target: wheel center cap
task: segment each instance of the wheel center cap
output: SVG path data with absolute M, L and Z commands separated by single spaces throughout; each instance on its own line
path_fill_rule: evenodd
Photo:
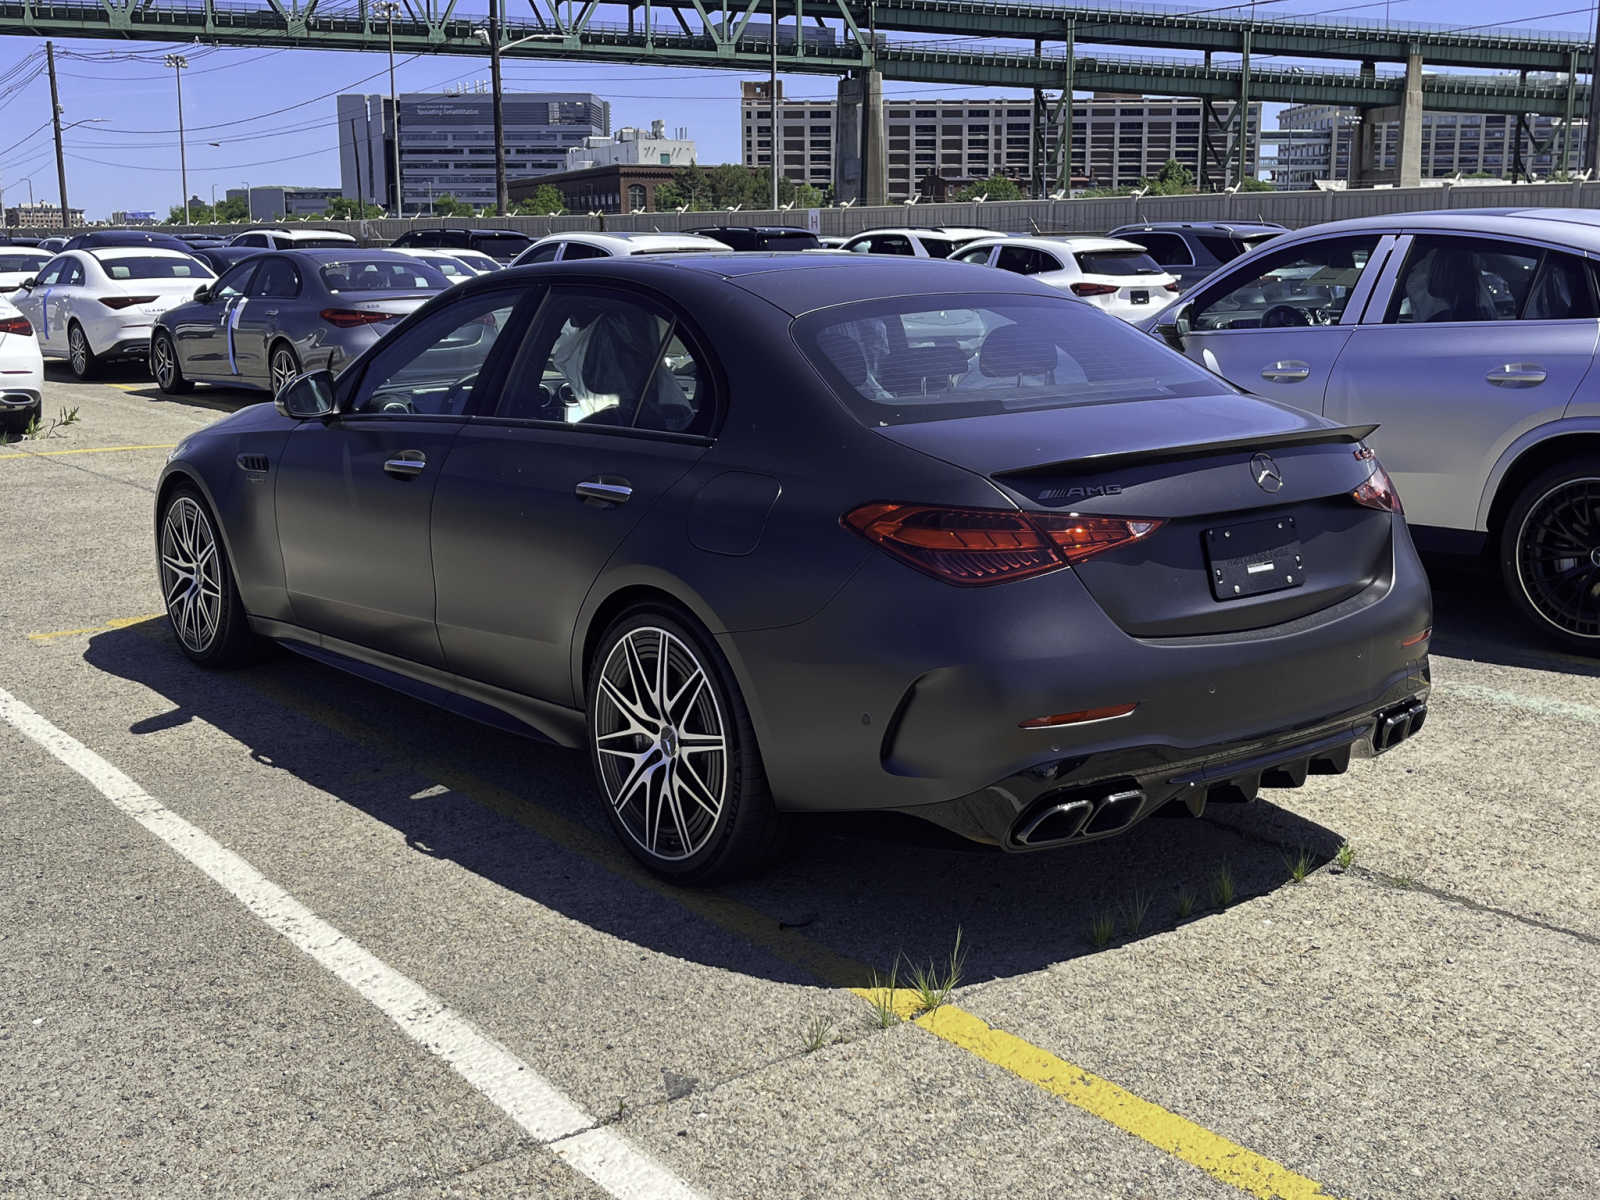
M 660 746 L 663 756 L 670 759 L 676 757 L 679 749 L 679 735 L 675 728 L 668 726 L 662 729 L 660 736 Z

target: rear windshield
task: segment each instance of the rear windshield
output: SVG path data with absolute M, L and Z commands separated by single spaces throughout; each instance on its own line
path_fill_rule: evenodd
M 764 232 L 758 235 L 760 244 L 763 249 L 775 251 L 800 251 L 819 248 L 821 244 L 817 236 L 807 231 L 806 230 Z
M 50 256 L 46 254 L 9 254 L 0 252 L 0 272 L 32 271 L 50 260 Z
M 1133 250 L 1079 251 L 1076 256 L 1079 265 L 1084 274 L 1117 276 L 1126 275 L 1160 274 L 1164 271 L 1147 252 Z
M 867 302 L 819 311 L 797 322 L 795 332 L 801 346 L 854 415 L 868 427 L 1146 399 L 1225 394 L 1231 390 L 1224 382 L 1149 336 L 1069 299 L 1000 295 L 966 295 Z
M 533 243 L 534 239 L 514 232 L 498 233 L 476 234 L 470 237 L 470 248 L 485 252 L 498 259 L 509 259 L 514 257 Z
M 113 258 L 101 258 L 101 266 L 108 278 L 115 280 L 140 279 L 170 279 L 211 278 L 213 273 L 203 264 L 195 259 L 169 257 L 124 255 Z
M 382 260 L 352 260 L 325 264 L 320 269 L 321 279 L 330 292 L 402 291 L 407 292 L 442 290 L 450 285 L 445 277 L 432 267 L 419 260 L 404 261 Z

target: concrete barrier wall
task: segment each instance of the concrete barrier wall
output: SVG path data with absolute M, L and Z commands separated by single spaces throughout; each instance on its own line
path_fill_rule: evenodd
M 1320 192 L 1259 192 L 1142 198 L 1125 197 L 1043 201 L 901 205 L 872 208 L 833 208 L 816 210 L 816 222 L 822 234 L 848 235 L 874 227 L 908 224 L 982 227 L 1004 232 L 1102 232 L 1124 224 L 1150 220 L 1273 221 L 1294 229 L 1331 220 L 1400 212 L 1483 207 L 1600 207 L 1600 182 L 1375 189 Z M 351 233 L 369 245 L 385 245 L 407 230 L 434 227 L 510 228 L 532 235 L 602 228 L 613 231 L 678 231 L 717 223 L 807 225 L 811 213 L 797 209 L 781 211 L 610 214 L 598 219 L 579 215 L 548 217 L 386 219 L 351 222 L 292 222 L 294 228 L 329 228 Z M 234 233 L 243 226 L 193 226 L 193 232 Z M 61 231 L 19 230 L 40 236 Z

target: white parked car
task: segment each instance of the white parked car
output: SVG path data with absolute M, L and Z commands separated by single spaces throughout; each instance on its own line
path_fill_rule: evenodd
M 463 259 L 459 253 L 449 253 L 444 251 L 412 248 L 392 248 L 393 252 L 414 258 L 430 266 L 449 279 L 452 285 L 488 272 L 473 267 Z
M 1142 247 L 1131 242 L 1096 236 L 1064 236 L 1060 237 L 998 237 L 975 240 L 953 256 L 956 260 L 995 267 L 1029 276 L 1071 294 L 1125 320 L 1138 320 L 1159 310 L 1179 292 L 1178 278 L 1160 266 Z
M 234 235 L 227 244 L 231 246 L 239 246 L 286 250 L 286 249 L 353 248 L 358 245 L 357 239 L 348 234 L 334 231 L 314 229 L 293 230 L 283 229 L 254 229 Z
M 189 254 L 161 248 L 133 246 L 66 251 L 49 262 L 30 286 L 19 289 L 10 299 L 32 325 L 45 358 L 65 358 L 78 379 L 89 379 L 107 359 L 146 357 L 153 323 L 160 314 L 192 297 L 197 288 L 215 278 L 210 269 Z
M 8 293 L 20 287 L 22 283 L 36 275 L 53 256 L 51 252 L 27 246 L 0 245 L 0 292 Z
M 893 255 L 932 258 L 948 258 L 977 239 L 1004 237 L 996 231 L 979 228 L 955 227 L 905 227 L 869 230 L 847 239 L 840 248 L 855 253 Z
M 660 253 L 699 252 L 731 253 L 727 245 L 710 237 L 690 233 L 620 232 L 615 233 L 574 232 L 549 235 L 535 242 L 516 257 L 510 265 L 517 266 L 550 261 Z
M 41 415 L 43 379 L 43 360 L 31 323 L 17 308 L 4 298 L 0 298 L 0 433 L 9 435 L 22 432 L 30 422 Z

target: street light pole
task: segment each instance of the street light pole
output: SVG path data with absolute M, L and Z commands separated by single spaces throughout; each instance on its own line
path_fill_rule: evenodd
M 70 228 L 70 223 L 60 117 L 63 108 L 59 101 L 53 53 L 53 42 L 47 41 L 46 46 L 56 157 L 63 229 Z
M 496 207 L 496 215 L 503 217 L 507 215 L 509 202 L 505 160 L 503 97 L 500 50 L 499 0 L 488 0 L 488 32 L 491 75 Z
M 403 193 L 400 162 L 400 132 L 399 111 L 394 68 L 394 37 L 393 24 L 399 10 L 398 5 L 391 0 L 381 0 L 372 7 L 375 13 L 386 20 L 387 28 L 391 111 L 392 157 L 395 194 L 395 215 L 403 218 Z
M 181 182 L 183 197 L 184 221 L 185 226 L 190 225 L 189 191 L 187 187 L 186 162 L 186 155 L 181 86 L 181 71 L 188 67 L 187 58 L 178 54 L 167 54 L 163 63 L 174 70 L 177 89 L 177 102 Z
M 778 87 L 777 77 L 778 11 L 777 0 L 772 0 L 771 7 L 769 99 L 769 117 L 772 128 L 771 145 L 771 210 L 777 211 L 779 203 L 779 145 L 780 141 Z M 797 21 L 796 29 L 797 47 L 804 32 Z

